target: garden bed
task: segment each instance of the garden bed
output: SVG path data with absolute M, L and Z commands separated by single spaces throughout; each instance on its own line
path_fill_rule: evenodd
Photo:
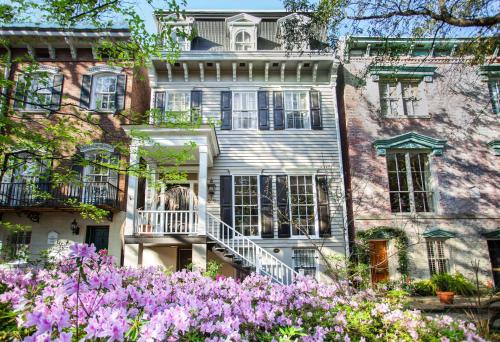
M 268 278 L 253 275 L 240 282 L 231 278 L 210 278 L 195 272 L 180 272 L 169 274 L 158 268 L 117 268 L 108 255 L 94 253 L 93 248 L 83 245 L 73 245 L 71 257 L 49 269 L 31 270 L 0 270 L 0 281 L 3 291 L 0 300 L 3 304 L 0 323 L 4 339 L 24 339 L 28 341 L 100 339 L 111 341 L 127 340 L 134 341 L 287 341 L 291 340 L 310 341 L 376 341 L 483 341 L 475 332 L 474 325 L 445 316 L 435 318 L 426 316 L 415 310 L 405 310 L 396 298 L 379 298 L 370 290 L 360 292 L 347 284 L 322 285 L 309 278 L 301 278 L 291 285 L 273 284 Z

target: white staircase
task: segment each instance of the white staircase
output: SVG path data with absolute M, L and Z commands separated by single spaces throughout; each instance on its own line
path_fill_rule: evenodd
M 234 263 L 239 263 L 242 267 L 253 269 L 256 273 L 270 277 L 274 281 L 281 284 L 291 284 L 298 274 L 295 270 L 281 261 L 247 237 L 208 212 L 206 221 L 207 231 L 207 237 L 215 242 L 220 250 L 224 252 L 226 257 L 232 258 Z

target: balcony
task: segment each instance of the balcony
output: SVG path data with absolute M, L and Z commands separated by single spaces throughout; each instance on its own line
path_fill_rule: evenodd
M 193 235 L 197 233 L 198 216 L 196 210 L 179 210 L 173 211 L 151 210 L 137 210 L 135 214 L 134 231 L 134 235 L 145 236 L 159 236 L 181 234 Z
M 59 185 L 48 182 L 42 182 L 32 183 L 21 182 L 17 183 L 0 183 L 0 209 L 21 208 L 42 208 L 46 209 L 57 208 L 70 208 L 79 203 L 89 204 L 101 207 L 108 210 L 114 210 L 119 209 L 119 189 L 114 185 L 108 182 L 84 182 L 77 184 L 69 184 Z

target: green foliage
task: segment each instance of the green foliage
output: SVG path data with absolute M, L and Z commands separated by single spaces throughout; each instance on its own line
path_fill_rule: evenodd
M 297 341 L 298 338 L 302 337 L 307 335 L 302 327 L 296 327 L 291 326 L 287 327 L 283 327 L 279 328 L 278 333 L 279 331 L 278 340 L 280 342 L 286 342 Z
M 443 274 L 436 274 L 431 277 L 431 282 L 435 287 L 437 291 L 450 291 L 455 293 L 461 295 L 469 296 L 475 294 L 476 290 L 475 286 L 460 273 L 451 274 L 445 273 Z
M 405 279 L 409 274 L 409 259 L 408 252 L 409 240 L 406 233 L 401 229 L 390 227 L 380 226 L 364 231 L 357 231 L 357 239 L 355 249 L 355 255 L 362 263 L 369 264 L 369 241 L 371 240 L 383 238 L 384 239 L 394 239 L 398 257 L 399 271 Z
M 206 270 L 203 274 L 203 276 L 215 279 L 216 277 L 219 273 L 223 265 L 214 260 L 209 260 L 207 264 L 207 268 Z
M 413 294 L 419 296 L 432 296 L 436 294 L 436 287 L 434 283 L 430 280 L 419 280 L 421 281 L 416 281 L 411 284 Z

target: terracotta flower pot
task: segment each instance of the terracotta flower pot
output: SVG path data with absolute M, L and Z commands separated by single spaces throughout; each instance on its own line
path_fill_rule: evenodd
M 454 292 L 445 291 L 441 292 L 442 291 L 436 291 L 437 295 L 440 301 L 440 303 L 445 304 L 453 304 L 454 300 Z

